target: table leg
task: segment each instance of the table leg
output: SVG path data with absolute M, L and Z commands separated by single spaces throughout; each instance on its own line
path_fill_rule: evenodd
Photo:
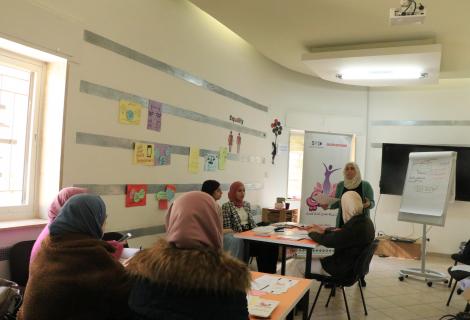
M 281 246 L 281 275 L 285 275 L 286 269 L 286 246 L 282 245 Z
M 308 290 L 305 294 L 303 300 L 303 320 L 307 320 L 308 319 L 309 305 L 309 298 L 310 290 Z
M 305 274 L 305 278 L 308 278 L 309 273 L 310 275 L 311 269 L 312 251 L 312 249 L 311 248 L 307 248 L 306 251 L 306 261 Z

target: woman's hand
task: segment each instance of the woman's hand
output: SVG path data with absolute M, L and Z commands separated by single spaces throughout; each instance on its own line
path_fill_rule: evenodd
M 325 232 L 325 229 L 318 225 L 315 224 L 308 226 L 304 229 L 309 233 L 313 232 L 317 233 L 322 234 Z
M 363 203 L 363 208 L 366 209 L 370 207 L 371 205 L 371 204 L 370 200 L 366 197 Z

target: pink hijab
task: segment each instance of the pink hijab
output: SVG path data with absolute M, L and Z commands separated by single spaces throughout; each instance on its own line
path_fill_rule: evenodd
M 42 241 L 49 235 L 49 224 L 54 221 L 58 214 L 59 214 L 60 210 L 67 200 L 73 196 L 77 194 L 86 193 L 87 191 L 86 189 L 73 187 L 68 187 L 61 190 L 60 191 L 49 207 L 48 210 L 49 223 L 43 229 L 36 240 L 33 246 L 30 258 L 30 265 L 34 259 L 37 255 L 41 248 Z
M 230 188 L 228 193 L 228 197 L 231 203 L 232 202 L 236 207 L 240 208 L 243 207 L 243 200 L 241 200 L 241 201 L 236 198 L 236 193 L 240 187 L 244 186 L 244 184 L 242 182 L 238 181 L 231 183 Z
M 218 250 L 222 249 L 222 226 L 221 219 L 218 213 L 216 202 L 211 196 L 206 193 L 197 191 L 187 193 L 176 199 L 169 209 L 166 218 L 167 241 L 174 244 L 177 248 L 186 249 L 192 249 L 200 247 L 209 247 Z

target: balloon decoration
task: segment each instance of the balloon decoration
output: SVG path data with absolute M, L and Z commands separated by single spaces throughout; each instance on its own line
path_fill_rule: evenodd
M 280 121 L 278 119 L 274 119 L 273 123 L 271 123 L 271 127 L 272 131 L 275 136 L 275 141 L 272 142 L 272 153 L 271 151 L 272 159 L 272 164 L 274 164 L 274 160 L 277 154 L 278 146 L 277 141 L 277 137 L 282 134 L 282 130 L 283 128 Z

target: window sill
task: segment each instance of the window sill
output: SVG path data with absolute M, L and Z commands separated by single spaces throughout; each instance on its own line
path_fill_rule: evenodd
M 0 222 L 0 230 L 7 230 L 23 228 L 28 227 L 39 227 L 47 225 L 48 221 L 49 220 L 43 219 L 26 219 L 28 220 L 24 220 L 8 221 Z

